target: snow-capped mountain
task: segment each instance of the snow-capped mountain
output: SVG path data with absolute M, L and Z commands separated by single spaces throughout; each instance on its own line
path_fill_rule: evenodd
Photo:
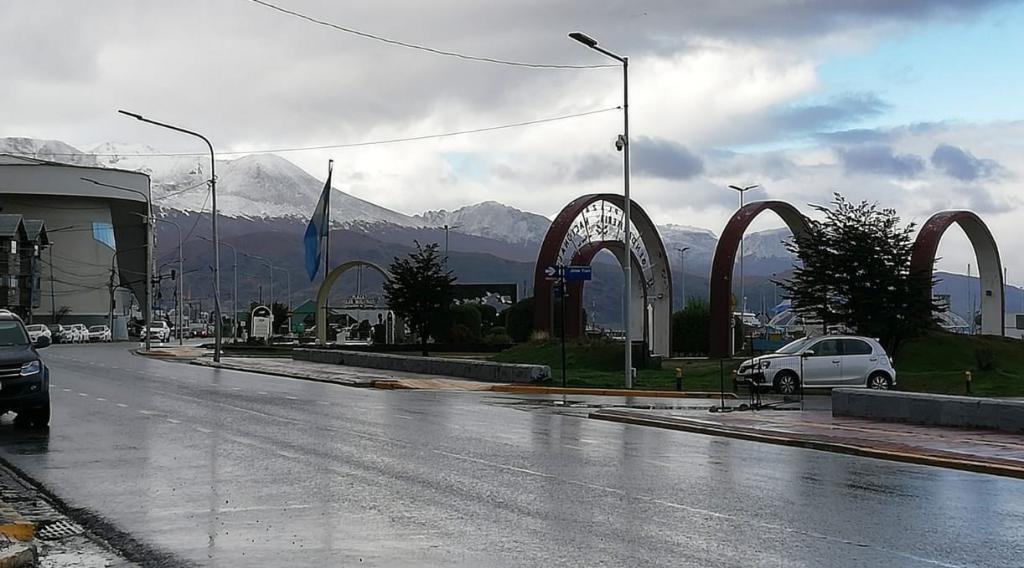
M 442 210 L 428 211 L 415 217 L 425 226 L 440 226 L 447 225 L 460 233 L 499 240 L 516 244 L 542 241 L 551 221 L 544 216 L 527 212 L 493 201 L 486 201 L 477 204 L 463 207 L 452 211 Z
M 453 250 L 482 251 L 518 260 L 533 258 L 551 222 L 545 217 L 490 200 L 452 210 L 435 210 L 409 216 L 352 196 L 335 188 L 332 194 L 332 222 L 336 228 L 351 228 L 385 242 L 406 243 L 419 239 L 438 238 L 437 229 L 445 225 L 451 227 L 451 246 Z M 141 144 L 104 143 L 93 146 L 86 153 L 60 141 L 25 138 L 0 138 L 0 152 L 80 165 L 100 166 L 144 172 L 151 177 L 154 204 L 168 212 L 193 213 L 209 209 L 208 195 L 209 163 L 204 155 L 161 155 L 157 149 Z M 225 217 L 266 221 L 279 220 L 304 226 L 319 198 L 324 183 L 283 157 L 271 154 L 254 154 L 234 159 L 217 161 L 218 211 Z M 678 269 L 680 258 L 679 249 L 686 247 L 686 268 L 688 273 L 700 273 L 709 270 L 717 240 L 716 234 L 707 229 L 674 224 L 658 226 L 671 262 Z M 782 245 L 789 231 L 780 229 L 750 234 L 745 240 L 745 258 L 749 260 L 747 274 L 770 273 L 792 266 L 791 256 Z

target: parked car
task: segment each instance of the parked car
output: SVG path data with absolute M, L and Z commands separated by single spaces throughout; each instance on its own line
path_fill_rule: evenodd
M 49 382 L 49 370 L 43 363 L 37 351 L 51 344 L 50 336 L 40 334 L 34 342 L 29 339 L 29 335 L 21 319 L 16 315 L 6 310 L 0 310 L 0 386 L 0 413 L 11 411 L 17 412 L 15 424 L 42 427 L 48 426 L 50 417 Z
M 31 325 L 26 325 L 26 329 L 29 335 L 29 340 L 35 343 L 39 337 L 44 335 L 50 338 L 52 344 L 52 333 L 45 325 L 39 324 L 33 324 Z
M 144 341 L 148 333 L 150 337 L 151 341 L 165 342 L 169 340 L 171 333 L 170 328 L 166 321 L 159 320 L 151 323 L 148 329 L 144 329 L 141 337 Z
M 59 324 L 50 324 L 48 327 L 51 333 L 51 343 L 63 343 L 68 342 L 68 339 L 66 338 L 67 332 L 66 328 Z
M 73 324 L 69 327 L 73 330 L 73 342 L 77 343 L 81 343 L 88 342 L 89 338 L 88 328 L 83 324 L 77 323 L 79 324 Z
M 896 373 L 891 360 L 877 340 L 871 338 L 846 335 L 830 335 L 796 340 L 772 353 L 744 361 L 737 370 L 737 378 L 748 380 L 755 386 L 769 387 L 782 394 L 788 395 L 796 393 L 802 385 L 807 388 L 862 387 L 887 390 L 896 385 Z
M 106 325 L 95 325 L 88 328 L 90 342 L 110 342 L 112 338 L 110 328 Z

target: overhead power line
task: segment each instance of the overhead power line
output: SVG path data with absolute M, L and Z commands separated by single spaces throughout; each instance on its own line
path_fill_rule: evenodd
M 444 50 L 392 39 L 346 27 L 319 19 L 291 10 L 278 6 L 263 0 L 249 0 L 249 1 L 282 13 L 346 33 L 373 40 L 401 47 L 418 50 L 438 55 L 473 61 L 484 62 L 510 66 L 543 69 L 592 69 L 614 67 L 619 67 L 613 64 L 575 65 L 559 64 L 546 64 L 522 62 L 477 56 Z
M 456 131 L 408 137 L 316 146 L 294 147 L 239 151 L 216 151 L 217 156 L 232 155 L 243 155 L 277 153 L 338 149 L 371 146 L 451 137 L 468 134 L 516 128 L 571 119 L 589 116 L 613 111 L 621 110 L 622 106 L 616 106 L 583 112 L 492 126 Z M 121 153 L 117 154 L 103 153 L 58 153 L 39 152 L 35 153 L 7 153 L 11 155 L 28 157 L 49 156 L 57 156 L 66 157 L 70 156 L 119 157 L 170 157 L 193 156 L 209 156 L 208 152 L 202 153 Z

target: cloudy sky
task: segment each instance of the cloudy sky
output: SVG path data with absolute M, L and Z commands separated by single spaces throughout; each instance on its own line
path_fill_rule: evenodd
M 942 208 L 970 208 L 984 215 L 1000 242 L 1012 283 L 1024 282 L 1024 253 L 1018 252 L 1024 141 L 1024 79 L 1018 64 L 1024 49 L 1024 3 L 989 0 L 787 0 L 475 1 L 465 0 L 338 2 L 323 0 L 271 0 L 276 5 L 342 26 L 447 51 L 541 64 L 598 65 L 609 61 L 566 38 L 567 31 L 584 30 L 610 49 L 629 56 L 634 169 L 633 196 L 658 221 L 720 229 L 737 202 L 727 184 L 763 184 L 750 198 L 781 198 L 800 205 L 826 202 L 834 191 L 896 208 L 905 219 L 920 221 Z M 116 115 L 121 107 L 202 131 L 224 152 L 353 143 L 479 128 L 611 108 L 621 104 L 620 68 L 556 69 L 520 67 L 453 58 L 382 43 L 297 18 L 248 0 L 112 1 L 5 0 L 0 7 L 0 67 L 6 76 L 0 95 L 0 135 L 59 139 L 83 149 L 105 141 L 146 144 L 167 152 L 200 150 L 189 141 Z M 322 179 L 328 158 L 334 158 L 336 187 L 407 214 L 493 199 L 549 216 L 582 192 L 621 191 L 621 157 L 612 144 L 621 127 L 622 112 L 613 111 L 545 124 L 408 143 L 281 154 Z M 959 233 L 944 240 L 940 267 L 963 272 L 973 256 Z M 779 226 L 778 220 L 764 219 L 757 228 Z

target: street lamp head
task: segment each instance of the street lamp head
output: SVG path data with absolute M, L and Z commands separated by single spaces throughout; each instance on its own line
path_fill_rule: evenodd
M 592 48 L 598 46 L 598 41 L 585 34 L 581 32 L 573 32 L 569 34 L 570 38 Z
M 755 189 L 760 187 L 759 183 L 747 186 L 741 187 L 734 185 L 729 185 L 728 187 L 737 191 L 744 192 Z
M 123 110 L 118 110 L 118 112 L 124 115 L 134 118 L 138 120 L 143 120 L 143 116 L 139 114 Z

